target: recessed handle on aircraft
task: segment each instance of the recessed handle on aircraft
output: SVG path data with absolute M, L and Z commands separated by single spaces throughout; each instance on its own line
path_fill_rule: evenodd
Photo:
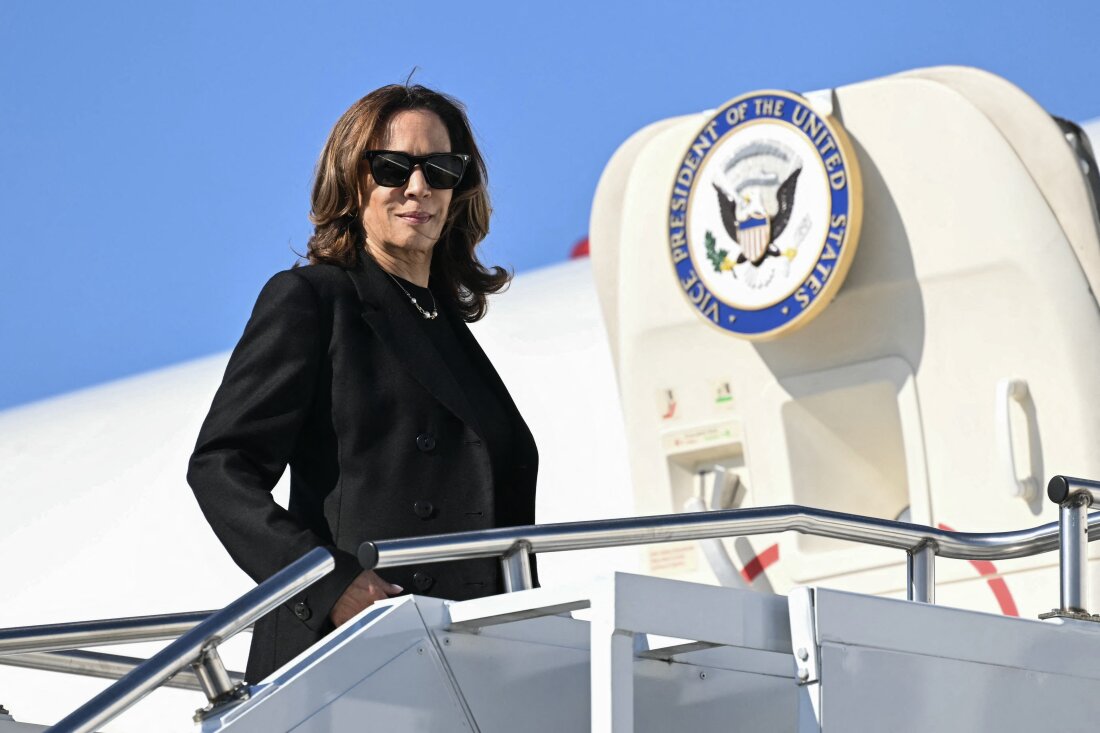
M 716 465 L 711 469 L 698 476 L 701 490 L 699 494 L 688 499 L 683 506 L 683 512 L 704 512 L 709 510 L 738 508 L 746 496 L 746 489 L 737 473 L 727 470 L 723 465 Z M 699 546 L 721 586 L 745 589 L 750 587 L 732 560 L 728 551 L 720 538 L 698 540 Z M 708 476 L 713 478 L 709 508 L 705 498 L 705 480 Z
M 1017 474 L 1011 415 L 1013 401 L 1020 405 L 1028 419 L 1028 446 L 1032 439 L 1033 431 L 1037 431 L 1037 425 L 1032 424 L 1032 417 L 1034 410 L 1028 409 L 1031 398 L 1027 382 L 1017 378 L 1006 378 L 999 381 L 996 388 L 996 437 L 999 462 L 1003 476 L 1002 482 L 1011 497 L 1031 502 L 1039 493 L 1039 483 L 1033 475 L 1022 479 L 1018 478 Z

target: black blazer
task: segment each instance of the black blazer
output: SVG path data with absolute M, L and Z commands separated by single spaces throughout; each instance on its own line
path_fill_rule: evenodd
M 494 486 L 488 448 L 467 399 L 417 320 L 421 317 L 371 258 L 362 255 L 357 269 L 315 264 L 275 274 L 263 289 L 200 432 L 187 477 L 203 512 L 234 561 L 258 583 L 316 546 L 326 546 L 336 556 L 336 570 L 256 623 L 245 678 L 256 683 L 334 629 L 328 612 L 361 569 L 354 554 L 362 541 L 472 530 L 533 523 L 538 455 L 534 440 L 495 370 L 460 317 L 440 302 L 440 317 L 450 318 L 463 345 L 511 415 L 515 437 L 514 475 Z M 502 578 L 498 560 L 480 559 L 383 570 L 378 574 L 414 593 L 459 600 L 502 592 Z M 269 493 L 289 463 L 291 474 L 289 507 L 280 508 Z

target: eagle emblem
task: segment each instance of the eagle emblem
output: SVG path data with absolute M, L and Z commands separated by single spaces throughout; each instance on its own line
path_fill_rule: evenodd
M 797 182 L 802 169 L 800 161 L 784 146 L 771 141 L 753 143 L 735 154 L 723 165 L 723 173 L 713 183 L 718 199 L 718 206 L 722 223 L 728 235 L 741 249 L 734 264 L 740 265 L 746 262 L 758 267 L 768 257 L 780 256 L 781 252 L 775 243 L 787 227 L 794 205 Z
M 784 231 L 789 221 L 794 202 L 795 191 L 801 168 L 794 171 L 778 188 L 776 193 L 777 207 L 774 214 L 769 214 L 757 190 L 753 189 L 729 198 L 717 184 L 713 184 L 717 194 L 722 223 L 730 238 L 742 248 L 737 258 L 737 265 L 747 261 L 757 267 L 765 258 L 782 254 L 774 242 Z M 738 208 L 738 198 L 742 200 Z
M 855 255 L 862 218 L 858 158 L 842 126 L 808 99 L 792 93 L 766 90 L 736 97 L 710 115 L 690 141 L 673 178 L 667 216 L 669 250 L 678 285 L 689 306 L 710 324 L 741 337 L 754 340 L 771 339 L 800 327 L 822 310 L 836 295 Z

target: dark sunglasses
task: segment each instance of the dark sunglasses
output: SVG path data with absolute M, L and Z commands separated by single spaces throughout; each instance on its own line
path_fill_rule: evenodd
M 452 189 L 459 185 L 471 156 L 466 154 L 450 153 L 436 153 L 420 156 L 414 156 L 403 152 L 383 150 L 368 150 L 363 153 L 363 158 L 369 162 L 371 174 L 377 184 L 384 187 L 399 187 L 407 183 L 415 166 L 420 165 L 428 185 L 435 189 Z

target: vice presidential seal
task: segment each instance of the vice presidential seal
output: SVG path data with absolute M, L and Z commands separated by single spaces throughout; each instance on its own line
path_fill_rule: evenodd
M 840 287 L 856 251 L 861 220 L 861 187 L 857 159 L 845 132 L 835 120 L 817 113 L 805 98 L 785 91 L 761 91 L 738 97 L 724 105 L 700 131 L 680 163 L 670 199 L 669 232 L 672 260 L 682 289 L 693 307 L 709 322 L 747 339 L 768 340 L 804 325 L 829 303 Z

